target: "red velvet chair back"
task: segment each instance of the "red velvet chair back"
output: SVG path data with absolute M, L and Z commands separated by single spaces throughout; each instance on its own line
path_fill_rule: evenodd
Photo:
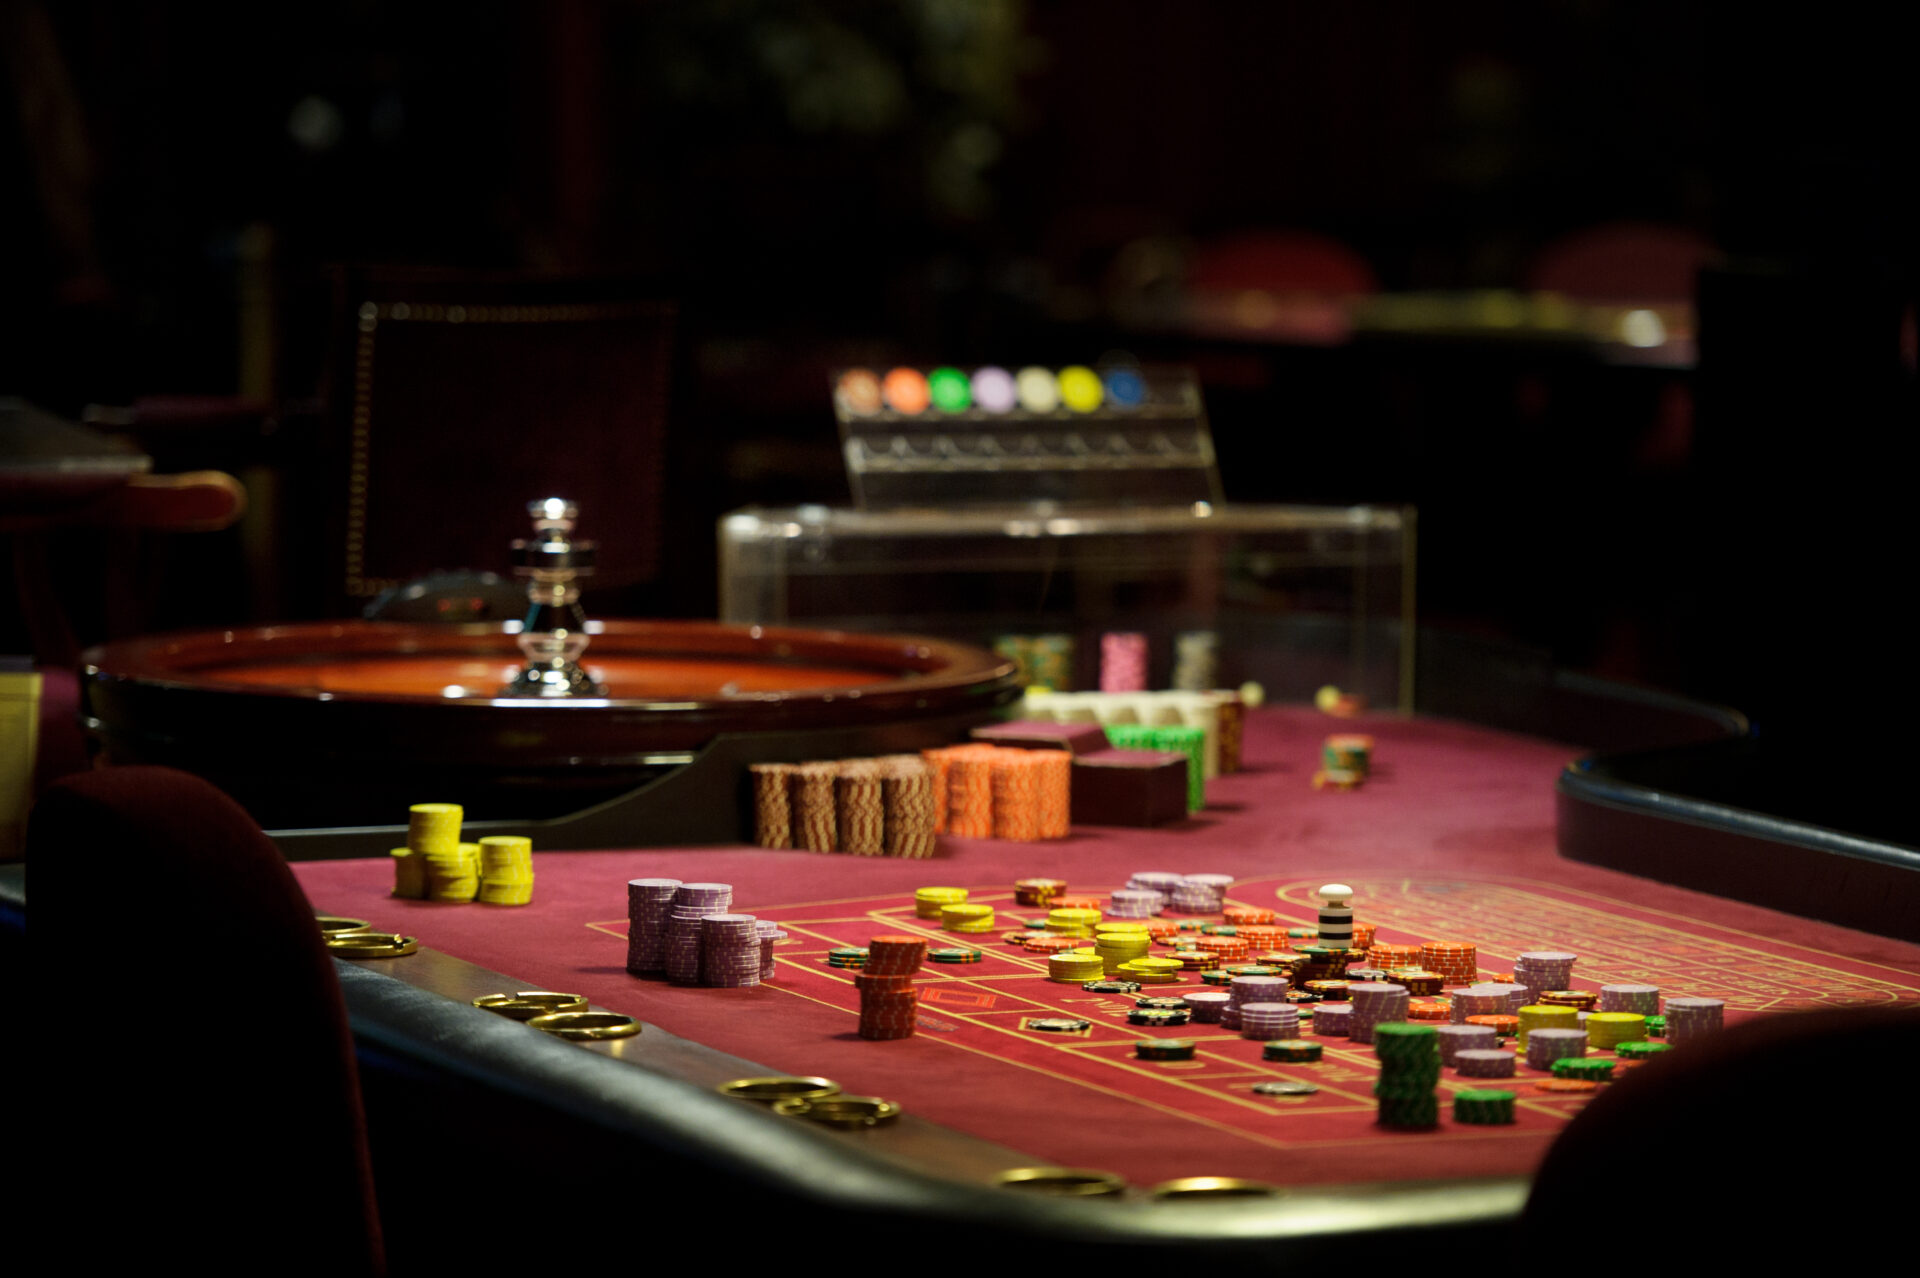
M 190 1262 L 196 1272 L 380 1272 L 383 1260 L 353 1042 L 337 976 L 305 897 L 279 851 L 237 804 L 197 777 L 165 768 L 125 767 L 67 777 L 46 789 L 31 815 L 27 843 L 28 934 L 36 981 L 58 1001 L 36 1001 L 28 1019 L 41 1052 L 36 1125 L 47 1144 L 20 1165 L 35 1177 L 40 1200 L 85 1200 L 98 1227 L 62 1245 L 110 1272 L 169 1258 Z

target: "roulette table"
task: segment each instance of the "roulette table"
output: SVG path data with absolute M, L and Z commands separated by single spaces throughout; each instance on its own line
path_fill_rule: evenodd
M 1542 946 L 1577 955 L 1575 987 L 1627 981 L 1724 1001 L 1729 1025 L 1799 1010 L 1920 1005 L 1920 944 L 1739 901 L 1733 893 L 1676 886 L 1563 856 L 1570 816 L 1556 790 L 1580 752 L 1562 741 L 1438 717 L 1329 718 L 1306 706 L 1272 706 L 1248 715 L 1244 771 L 1212 780 L 1205 809 L 1157 830 L 1077 827 L 1068 839 L 1038 844 L 944 837 L 934 859 L 908 860 L 758 849 L 737 841 L 536 851 L 533 903 L 514 909 L 395 899 L 386 857 L 301 860 L 294 868 L 314 908 L 418 939 L 417 954 L 339 964 L 357 1036 L 394 1261 L 425 1236 L 437 1255 L 496 1255 L 509 1244 L 494 1231 L 433 1226 L 472 1207 L 473 1184 L 507 1183 L 520 1209 L 602 1220 L 635 1207 L 664 1211 L 735 1255 L 847 1246 L 860 1255 L 936 1254 L 1113 1256 L 1146 1245 L 1164 1260 L 1335 1259 L 1506 1236 L 1557 1136 L 1595 1096 L 1540 1087 L 1549 1075 L 1519 1067 L 1515 1123 L 1483 1128 L 1443 1119 L 1429 1131 L 1390 1131 L 1377 1123 L 1372 1049 L 1330 1034 L 1319 1063 L 1269 1062 L 1257 1044 L 1212 1025 L 1144 1028 L 1128 1021 L 1130 1000 L 1047 980 L 1046 962 L 990 934 L 957 938 L 914 912 L 914 891 L 929 884 L 963 887 L 1010 929 L 1045 912 L 1013 903 L 1014 880 L 1044 875 L 1101 898 L 1145 870 L 1231 876 L 1225 903 L 1312 925 L 1316 886 L 1344 881 L 1379 942 L 1470 941 L 1485 980 Z M 692 988 L 626 972 L 626 881 L 652 877 L 732 884 L 732 908 L 780 924 L 771 978 L 749 989 Z M 919 1030 L 903 1041 L 863 1041 L 851 976 L 829 954 L 898 932 L 979 951 L 978 960 L 921 969 Z M 715 1092 L 727 1080 L 768 1075 L 827 1077 L 850 1095 L 883 1097 L 903 1112 L 884 1126 L 829 1128 Z M 643 1024 L 638 1036 L 588 1044 L 562 1042 L 469 1005 L 486 993 L 565 990 Z M 1359 730 L 1376 739 L 1374 775 L 1354 791 L 1315 791 L 1310 782 L 1325 735 Z M 1198 1039 L 1193 1061 L 1142 1060 L 1134 1044 L 1167 1036 Z M 1059 1168 L 1045 1194 L 1005 1187 L 1008 1174 Z M 1657 1058 L 1600 1086 L 1623 1092 L 1654 1076 Z M 1253 1086 L 1301 1082 L 1315 1089 L 1271 1096 Z M 1205 988 L 1188 974 L 1156 996 Z M 1447 1069 L 1441 1096 L 1468 1085 Z

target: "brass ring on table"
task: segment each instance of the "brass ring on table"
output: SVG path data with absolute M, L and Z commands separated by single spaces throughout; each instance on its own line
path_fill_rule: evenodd
M 632 1017 L 610 1012 L 579 1011 L 550 1013 L 534 1017 L 525 1024 L 558 1037 L 574 1041 L 592 1041 L 618 1039 L 639 1035 L 642 1025 Z
M 371 927 L 366 921 L 335 916 L 316 916 L 316 923 L 324 936 L 331 936 L 368 931 Z
M 326 938 L 328 952 L 342 958 L 361 959 L 395 958 L 415 954 L 418 949 L 418 939 L 391 933 L 369 931 L 342 934 Z
M 589 1010 L 589 1002 L 583 995 L 546 991 L 520 991 L 512 994 L 504 993 L 489 994 L 473 1000 L 473 1006 L 520 1021 L 528 1021 L 538 1016 L 567 1012 L 584 1012 Z
M 1001 1173 L 994 1180 L 997 1187 L 1028 1193 L 1062 1197 L 1101 1197 L 1123 1194 L 1127 1182 L 1116 1174 L 1097 1170 L 1060 1167 L 1028 1167 L 1012 1169 Z
M 717 1086 L 716 1091 L 725 1096 L 770 1104 L 786 1100 L 816 1101 L 840 1094 L 841 1086 L 832 1080 L 815 1076 L 765 1076 L 734 1079 Z
M 836 1095 L 813 1101 L 791 1098 L 775 1102 L 772 1108 L 776 1113 L 845 1128 L 869 1128 L 885 1124 L 897 1119 L 902 1111 L 897 1103 L 874 1097 Z
M 1154 1199 L 1189 1201 L 1200 1199 L 1220 1199 L 1276 1196 L 1282 1192 L 1279 1187 L 1262 1182 L 1237 1178 L 1201 1176 L 1175 1179 L 1153 1186 L 1148 1192 Z

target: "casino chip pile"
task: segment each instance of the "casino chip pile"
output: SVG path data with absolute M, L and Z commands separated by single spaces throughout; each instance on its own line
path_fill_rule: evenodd
M 394 872 L 393 897 L 463 903 L 477 900 L 488 905 L 515 906 L 531 904 L 534 881 L 531 840 L 521 836 L 487 836 L 474 843 L 460 841 L 463 810 L 459 804 L 425 803 L 410 807 L 407 846 L 390 851 Z
M 931 858 L 935 849 L 935 774 L 917 755 L 893 755 L 876 758 L 800 763 L 757 763 L 749 765 L 754 805 L 754 844 L 759 847 L 909 858 Z
M 862 969 L 853 979 L 860 996 L 858 1035 L 866 1040 L 896 1040 L 911 1037 L 915 1030 L 918 996 L 912 982 L 928 953 L 926 940 L 905 934 L 876 936 L 869 941 Z
M 1200 754 L 1203 780 L 1240 771 L 1243 765 L 1242 745 L 1246 710 L 1259 699 L 1258 686 L 1249 684 L 1243 691 L 1191 690 L 1119 693 L 1105 692 L 1064 692 L 1048 686 L 1028 687 L 1019 717 L 1029 721 L 1072 723 L 1097 723 L 1105 728 L 1148 727 L 1188 727 L 1202 732 Z M 1185 753 L 1184 744 L 1176 750 Z
M 628 883 L 629 921 L 627 972 L 637 976 L 664 976 L 675 985 L 742 988 L 755 986 L 773 974 L 773 948 L 787 933 L 751 915 L 731 913 L 732 886 L 718 883 L 687 883 L 667 878 L 641 878 Z
M 1374 1038 L 1381 1069 L 1373 1091 L 1379 1103 L 1379 1121 L 1382 1126 L 1410 1131 L 1434 1127 L 1440 1122 L 1437 1091 L 1442 1069 L 1438 1036 L 1434 1027 L 1401 1022 L 1376 1025 Z
M 1373 738 L 1364 734 L 1336 734 L 1326 738 L 1322 747 L 1322 768 L 1314 773 L 1311 783 L 1316 790 L 1351 790 L 1360 786 L 1370 775 L 1374 742 Z
M 1026 750 L 976 742 L 922 751 L 922 757 L 932 776 L 932 817 L 934 831 L 967 838 L 994 838 L 1017 841 L 1039 841 L 1064 838 L 1070 834 L 1072 754 L 1059 750 Z

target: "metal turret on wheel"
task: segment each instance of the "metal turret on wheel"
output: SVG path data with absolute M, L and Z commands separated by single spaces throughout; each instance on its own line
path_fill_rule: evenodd
M 516 576 L 528 577 L 529 608 L 516 641 L 527 663 L 501 693 L 507 697 L 602 697 L 606 691 L 579 664 L 589 642 L 586 617 L 579 604 L 578 578 L 593 573 L 596 547 L 594 542 L 576 540 L 571 536 L 579 510 L 573 502 L 555 497 L 532 502 L 527 506 L 537 536 L 513 541 Z

